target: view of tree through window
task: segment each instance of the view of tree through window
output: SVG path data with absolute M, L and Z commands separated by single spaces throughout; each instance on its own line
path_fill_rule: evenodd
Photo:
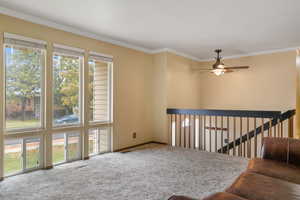
M 54 125 L 75 124 L 80 123 L 80 103 L 79 99 L 80 89 L 80 71 L 81 59 L 80 57 L 55 54 L 53 57 L 53 80 L 54 88 L 53 86 L 54 114 Z
M 41 126 L 41 91 L 42 71 L 44 64 L 45 54 L 44 50 L 27 47 L 14 46 L 10 45 L 5 45 L 5 55 L 6 95 L 6 129 L 19 129 L 39 127 Z
M 4 81 L 4 97 L 2 101 L 4 107 L 3 118 L 4 126 L 1 133 L 10 137 L 4 138 L 3 148 L 4 176 L 9 176 L 42 168 L 52 160 L 54 165 L 81 159 L 86 154 L 84 146 L 88 146 L 89 154 L 94 155 L 110 151 L 111 145 L 110 128 L 98 128 L 104 124 L 110 123 L 111 111 L 111 84 L 112 58 L 103 56 L 94 52 L 88 52 L 83 49 L 52 43 L 53 51 L 47 51 L 48 42 L 24 36 L 8 33 L 4 33 L 4 57 L 4 73 L 0 74 Z M 51 137 L 52 156 L 46 153 L 51 150 L 47 143 L 49 137 L 43 137 L 50 133 Z M 89 121 L 82 121 L 83 111 L 89 113 Z M 85 53 L 89 53 L 87 66 L 83 61 Z M 52 98 L 52 108 L 46 105 L 48 98 Z M 83 67 L 89 68 L 89 74 L 82 74 Z M 82 92 L 89 97 L 89 101 L 83 101 Z M 82 138 L 82 134 L 89 134 L 89 139 Z M 68 131 L 67 125 L 73 125 L 72 130 Z M 88 132 L 82 132 L 82 127 L 87 127 Z M 45 65 L 52 61 L 52 66 Z M 89 91 L 82 91 L 86 86 Z M 88 111 L 86 105 L 84 103 L 89 104 Z M 45 54 L 52 55 L 49 57 Z

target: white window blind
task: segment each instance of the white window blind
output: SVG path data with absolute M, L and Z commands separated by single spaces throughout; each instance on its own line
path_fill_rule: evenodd
M 9 45 L 20 46 L 30 47 L 33 48 L 46 49 L 46 42 L 41 40 L 37 40 L 35 39 L 29 38 L 22 36 L 9 33 L 4 33 L 4 43 Z
M 110 96 L 111 92 L 111 67 L 112 57 L 108 57 L 100 54 L 90 54 L 89 58 L 90 72 L 90 87 L 92 90 L 92 96 L 91 109 L 92 113 L 90 120 L 95 122 L 100 121 L 109 121 L 111 114 L 111 100 Z
M 93 60 L 96 60 L 106 62 L 113 62 L 113 57 L 108 55 L 96 53 L 97 52 L 90 52 L 89 54 L 89 58 Z
M 54 44 L 53 47 L 53 52 L 56 53 L 64 55 L 83 56 L 84 56 L 84 49 L 81 49 L 67 46 L 58 44 Z

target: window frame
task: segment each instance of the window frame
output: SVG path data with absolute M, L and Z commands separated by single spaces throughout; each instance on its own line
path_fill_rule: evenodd
M 78 57 L 80 64 L 78 71 L 79 75 L 79 88 L 78 101 L 79 101 L 78 105 L 79 115 L 78 113 L 79 121 L 78 123 L 60 124 L 56 124 L 54 123 L 55 119 L 54 118 L 54 114 L 55 110 L 53 108 L 52 111 L 52 125 L 53 129 L 57 129 L 67 127 L 82 127 L 84 123 L 83 119 L 83 115 L 84 111 L 83 112 L 84 102 L 82 97 L 84 84 L 83 79 L 84 58 L 84 56 L 75 56 L 71 54 L 69 55 L 65 53 L 61 53 L 53 51 L 52 54 L 52 77 L 53 75 L 52 82 L 54 79 L 54 75 L 53 77 L 54 69 L 53 59 L 55 55 L 60 56 Z M 53 90 L 55 86 L 53 81 L 52 88 L 52 107 L 54 107 L 54 95 Z
M 64 160 L 62 162 L 58 162 L 56 163 L 52 162 L 53 166 L 61 165 L 61 164 L 73 162 L 81 159 L 82 155 L 82 148 L 83 144 L 81 135 L 79 131 L 76 131 L 72 132 L 61 132 L 52 134 L 52 142 L 53 140 L 53 135 L 57 134 L 61 134 L 65 137 L 63 137 L 64 141 Z M 69 158 L 69 151 L 68 147 L 69 143 L 69 137 L 72 137 L 71 134 L 76 134 L 76 138 L 78 135 L 78 148 L 77 157 L 72 159 Z M 52 154 L 52 159 L 53 157 L 53 152 Z M 52 147 L 53 149 L 53 144 Z
M 3 120 L 2 118 L 3 124 L 3 131 L 4 135 L 10 135 L 16 133 L 36 131 L 44 130 L 45 128 L 45 94 L 45 82 L 46 78 L 45 73 L 47 54 L 47 50 L 46 49 L 30 47 L 25 45 L 11 44 L 7 44 L 3 41 L 3 74 L 2 76 L 3 80 L 2 82 L 4 90 L 3 95 L 3 105 L 2 103 L 4 113 L 3 114 Z M 41 75 L 40 86 L 41 86 L 40 101 L 40 122 L 39 127 L 18 128 L 14 128 L 8 129 L 6 126 L 6 95 L 6 66 L 6 57 L 7 59 L 6 50 L 6 46 L 9 45 L 12 47 L 20 47 L 27 48 L 38 49 L 42 51 L 44 56 L 42 57 L 43 61 L 43 65 L 41 67 L 41 72 L 40 70 Z
M 90 131 L 97 131 L 96 133 L 92 133 L 97 135 L 96 138 L 97 139 L 96 152 L 94 153 L 89 153 L 90 158 L 91 157 L 111 152 L 112 147 L 112 143 L 111 128 L 107 127 L 103 127 L 101 128 L 93 128 L 89 129 L 88 135 L 89 134 L 90 136 Z M 101 131 L 107 131 L 108 138 L 107 139 L 107 146 L 108 144 L 107 149 L 109 150 L 105 151 L 101 151 Z
M 5 140 L 14 139 L 22 139 L 22 152 L 23 150 L 24 141 L 28 138 L 40 138 L 39 146 L 40 148 L 39 166 L 29 169 L 24 170 L 22 165 L 22 171 L 12 174 L 4 174 L 4 159 L 0 157 L 0 179 L 10 176 L 41 169 L 42 168 L 47 168 L 61 164 L 71 162 L 82 159 L 87 159 L 90 157 L 88 148 L 89 142 L 88 135 L 90 129 L 106 129 L 108 132 L 110 141 L 109 142 L 108 152 L 111 152 L 113 148 L 113 108 L 114 104 L 113 97 L 113 64 L 112 56 L 102 54 L 98 54 L 108 58 L 109 62 L 109 82 L 108 92 L 109 104 L 108 121 L 102 121 L 90 122 L 87 117 L 89 102 L 86 98 L 90 95 L 88 90 L 86 89 L 89 84 L 89 65 L 90 53 L 87 49 L 83 49 L 82 55 L 76 57 L 80 57 L 80 68 L 78 69 L 79 77 L 79 113 L 80 123 L 60 126 L 54 126 L 53 121 L 54 119 L 53 114 L 54 110 L 52 106 L 54 105 L 53 98 L 54 97 L 53 90 L 53 56 L 60 53 L 54 51 L 55 42 L 47 41 L 37 40 L 21 36 L 17 36 L 22 40 L 30 42 L 44 42 L 40 44 L 45 46 L 45 49 L 39 48 L 35 48 L 43 51 L 43 65 L 41 71 L 41 80 L 40 85 L 41 89 L 40 106 L 40 127 L 36 128 L 15 129 L 7 130 L 6 127 L 6 97 L 5 93 L 6 87 L 6 76 L 5 72 L 6 68 L 6 53 L 5 51 L 6 45 L 12 45 L 4 43 L 5 34 L 0 32 L 0 43 L 2 46 L 2 52 L 3 64 L 1 69 L 0 80 L 3 87 L 0 92 L 0 96 L 3 101 L 0 111 L 0 141 L 3 145 L 0 150 L 3 150 L 3 154 L 4 156 Z M 50 163 L 53 157 L 52 152 L 52 137 L 54 134 L 65 133 L 69 132 L 75 132 L 79 134 L 79 154 L 78 159 L 73 159 L 60 163 L 56 164 Z M 78 48 L 69 47 L 71 51 Z M 99 151 L 98 155 L 104 153 Z M 25 48 L 34 48 L 29 46 Z M 71 55 L 67 54 L 67 56 L 73 56 Z
M 108 89 L 107 87 L 108 93 L 108 120 L 106 121 L 91 121 L 89 118 L 88 120 L 88 124 L 94 126 L 104 124 L 109 124 L 113 123 L 113 62 L 111 61 L 107 61 L 101 60 L 99 59 L 98 61 L 104 62 L 108 64 Z M 97 61 L 97 59 L 90 58 L 90 56 L 89 55 L 88 62 L 89 63 L 90 60 Z M 88 64 L 89 73 L 90 73 L 90 65 Z M 88 93 L 89 99 L 91 95 L 93 95 L 94 94 L 89 94 Z M 90 84 L 90 80 L 89 79 L 88 85 Z M 90 104 L 89 106 L 91 106 Z
M 42 169 L 44 160 L 44 156 L 43 158 L 44 152 L 43 137 L 41 136 L 26 136 L 28 137 L 16 138 L 12 138 L 21 140 L 21 170 L 12 173 L 6 174 L 3 175 L 6 177 L 14 176 L 16 175 L 34 171 L 40 169 Z M 36 167 L 27 168 L 27 162 L 26 141 L 32 139 L 39 139 L 39 165 Z M 5 143 L 4 145 L 4 157 L 5 155 Z

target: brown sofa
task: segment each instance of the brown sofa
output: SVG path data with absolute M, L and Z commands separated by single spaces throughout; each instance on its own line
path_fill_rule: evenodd
M 261 159 L 257 158 L 250 160 L 246 171 L 241 174 L 230 187 L 223 192 L 217 193 L 203 199 L 204 200 L 279 200 L 300 200 L 300 140 L 288 138 L 279 138 L 265 137 L 263 143 Z M 173 196 L 168 199 L 171 200 L 196 200 L 191 198 L 182 196 Z

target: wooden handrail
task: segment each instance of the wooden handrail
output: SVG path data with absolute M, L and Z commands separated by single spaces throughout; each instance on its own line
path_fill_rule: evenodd
M 279 111 L 268 111 L 248 110 L 224 110 L 204 109 L 184 109 L 168 108 L 167 110 L 167 114 L 175 114 L 184 115 L 182 114 L 191 115 L 197 115 L 216 116 L 222 116 L 237 117 L 241 117 L 260 118 L 278 118 L 281 114 L 281 112 Z

